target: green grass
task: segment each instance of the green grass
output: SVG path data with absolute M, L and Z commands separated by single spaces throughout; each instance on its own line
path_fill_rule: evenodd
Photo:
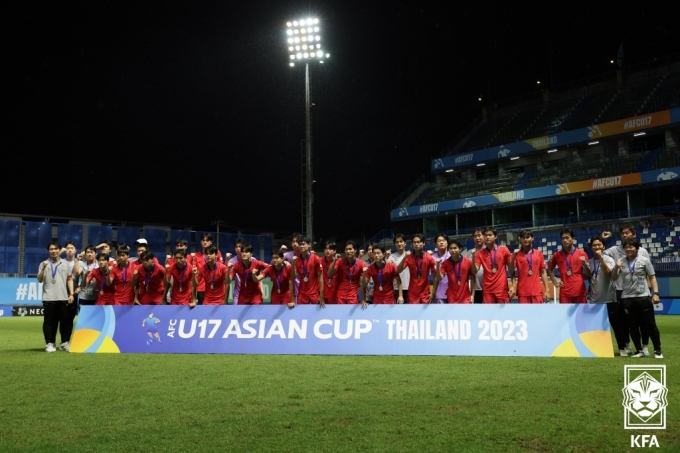
M 43 349 L 41 318 L 0 318 L 0 451 L 78 452 L 105 451 L 311 451 L 315 452 L 354 451 L 589 452 L 630 452 L 630 434 L 656 434 L 662 451 L 680 451 L 680 317 L 662 316 L 656 318 L 662 334 L 665 360 L 620 358 L 608 359 L 416 357 L 184 355 L 46 354 Z M 669 406 L 666 431 L 624 431 L 622 402 L 623 365 L 634 363 L 666 363 Z

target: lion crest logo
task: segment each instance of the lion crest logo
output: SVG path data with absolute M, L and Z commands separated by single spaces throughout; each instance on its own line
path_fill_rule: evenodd
M 666 387 L 645 371 L 627 384 L 622 390 L 624 398 L 622 403 L 627 412 L 634 415 L 644 423 L 648 422 L 655 416 L 663 411 L 668 404 Z

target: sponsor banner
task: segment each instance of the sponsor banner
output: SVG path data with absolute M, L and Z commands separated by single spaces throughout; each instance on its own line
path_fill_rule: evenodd
M 423 205 L 395 209 L 391 210 L 391 219 L 395 220 L 401 218 L 403 219 L 410 216 L 421 217 L 438 213 L 459 210 L 463 211 L 467 208 L 496 205 L 502 203 L 539 199 L 574 193 L 580 193 L 601 190 L 611 189 L 655 182 L 661 182 L 677 178 L 680 173 L 680 166 L 672 168 L 587 180 L 535 188 L 479 196 L 456 200 L 450 200 Z
M 13 307 L 11 306 L 0 306 L 0 317 L 9 317 L 13 316 Z
M 36 305 L 42 305 L 42 284 L 38 282 L 36 278 L 0 278 L 0 305 L 17 305 L 21 304 Z
M 12 307 L 13 315 L 16 316 L 43 316 L 44 314 L 43 308 L 42 304 L 39 306 L 32 305 L 28 305 L 16 306 Z
M 290 309 L 286 306 L 198 306 L 193 309 L 178 306 L 132 307 L 110 306 L 85 306 L 81 308 L 71 345 L 70 352 L 93 353 L 183 353 L 405 355 L 520 356 L 614 357 L 606 305 L 565 304 L 526 305 L 522 304 L 488 305 L 371 305 L 363 311 L 359 305 L 300 306 Z
M 659 303 L 654 305 L 656 315 L 680 315 L 680 299 L 662 299 Z
M 451 168 L 467 166 L 482 162 L 487 162 L 508 157 L 523 155 L 533 151 L 565 146 L 582 143 L 610 136 L 623 134 L 670 124 L 680 123 L 680 108 L 672 109 L 577 129 L 529 139 L 519 142 L 477 150 L 470 152 L 436 159 L 431 162 L 431 172 L 440 172 Z

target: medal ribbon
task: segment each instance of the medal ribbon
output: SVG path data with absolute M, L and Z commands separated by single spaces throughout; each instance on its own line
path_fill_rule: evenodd
M 100 292 L 102 292 L 103 293 L 105 281 L 106 279 L 106 274 L 104 274 L 100 269 L 100 274 L 102 278 L 101 277 L 100 288 Z
M 383 273 L 385 265 L 383 262 L 383 266 L 380 268 L 377 267 L 377 265 L 375 265 L 378 270 L 378 274 L 377 275 L 378 277 L 379 287 L 382 287 L 383 279 Z
M 155 263 L 152 262 L 152 266 L 150 271 L 146 271 L 146 268 L 145 271 L 145 286 L 148 288 L 150 281 L 152 275 L 155 268 Z
M 180 275 L 180 280 L 179 282 L 181 287 L 182 285 L 182 288 L 185 280 L 184 278 L 185 274 L 188 266 L 185 262 L 185 265 Z
M 345 258 L 346 267 L 348 268 L 348 274 L 350 286 L 352 284 L 352 280 L 354 269 L 356 268 L 357 262 L 358 261 L 355 257 L 354 265 L 350 267 L 348 260 Z
M 277 270 L 275 266 L 273 266 L 274 271 L 275 275 L 275 279 L 277 284 L 277 288 L 280 289 L 281 287 L 281 280 L 279 275 L 279 271 Z
M 524 255 L 529 267 L 529 271 L 532 271 L 533 253 L 533 248 L 532 248 L 528 255 L 523 249 L 522 251 Z
M 593 275 L 596 280 L 597 278 L 599 273 L 600 265 L 600 261 L 596 259 L 594 261 L 594 266 Z
M 52 278 L 54 281 L 58 268 L 58 266 L 62 263 L 60 262 L 55 266 L 53 266 L 53 264 L 51 260 L 50 261 L 50 267 Z
M 217 265 L 217 260 L 213 269 L 211 270 L 209 266 L 209 264 L 206 258 L 206 267 L 210 273 L 211 275 L 211 281 L 210 279 L 211 288 L 214 287 L 214 282 Z
M 414 256 L 414 258 L 417 270 L 417 277 L 419 278 L 421 277 L 422 267 L 424 258 L 424 254 L 422 257 L 421 255 L 420 264 L 418 261 L 418 257 L 416 256 Z
M 635 261 L 634 259 L 633 263 L 631 267 L 630 262 L 626 257 L 628 269 L 629 267 L 630 277 L 633 279 L 635 279 L 634 270 L 635 272 L 635 265 L 638 257 L 636 255 Z
M 458 282 L 460 285 L 461 280 L 462 262 L 462 257 L 459 257 L 459 259 L 457 263 L 453 261 L 453 258 L 449 258 L 451 262 L 453 265 L 454 275 L 455 273 Z
M 129 267 L 129 263 L 123 268 L 121 268 L 119 265 L 119 269 L 122 269 L 121 271 L 121 275 L 124 288 L 125 287 L 127 283 L 127 271 Z
M 569 256 L 564 250 L 562 250 L 564 254 L 565 258 L 565 260 L 568 271 L 571 271 L 572 268 L 571 263 L 571 257 L 574 255 L 576 248 L 572 246 L 572 250 L 570 254 L 569 252 Z
M 497 247 L 498 246 L 494 245 L 493 254 L 493 258 L 491 252 L 488 252 L 488 248 L 487 247 L 487 252 L 492 262 L 492 268 L 495 269 L 497 268 L 497 264 L 496 260 L 497 254 Z
M 310 254 L 308 252 L 307 257 L 307 259 L 300 257 L 302 261 L 303 270 L 304 278 L 307 279 L 308 271 L 308 269 L 307 264 L 310 258 Z
M 242 264 L 243 269 L 245 272 L 245 277 L 244 281 L 247 286 L 248 277 L 251 272 L 250 268 L 251 269 L 253 262 L 252 258 L 247 268 L 243 267 L 243 265 Z

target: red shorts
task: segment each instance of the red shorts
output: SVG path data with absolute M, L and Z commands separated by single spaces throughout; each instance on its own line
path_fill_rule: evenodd
M 508 292 L 494 294 L 484 290 L 483 295 L 483 303 L 510 303 L 510 300 Z
M 314 301 L 309 299 L 304 301 L 297 299 L 299 300 L 295 303 L 298 305 L 305 305 L 314 304 L 314 305 L 318 303 L 318 300 Z
M 394 300 L 384 301 L 379 301 L 373 300 L 372 304 L 395 304 L 395 302 Z
M 560 303 L 587 303 L 586 296 L 585 294 L 581 295 L 582 296 L 571 297 L 565 296 L 561 294 L 560 295 Z
M 358 302 L 358 300 L 354 299 L 345 299 L 339 298 L 337 302 L 337 304 L 357 304 Z
M 457 302 L 450 301 L 446 303 L 453 304 L 469 304 L 471 303 L 469 299 L 467 301 Z
M 544 303 L 544 299 L 542 295 L 540 296 L 518 296 L 518 299 L 519 303 L 529 303 L 533 304 L 540 303 Z

